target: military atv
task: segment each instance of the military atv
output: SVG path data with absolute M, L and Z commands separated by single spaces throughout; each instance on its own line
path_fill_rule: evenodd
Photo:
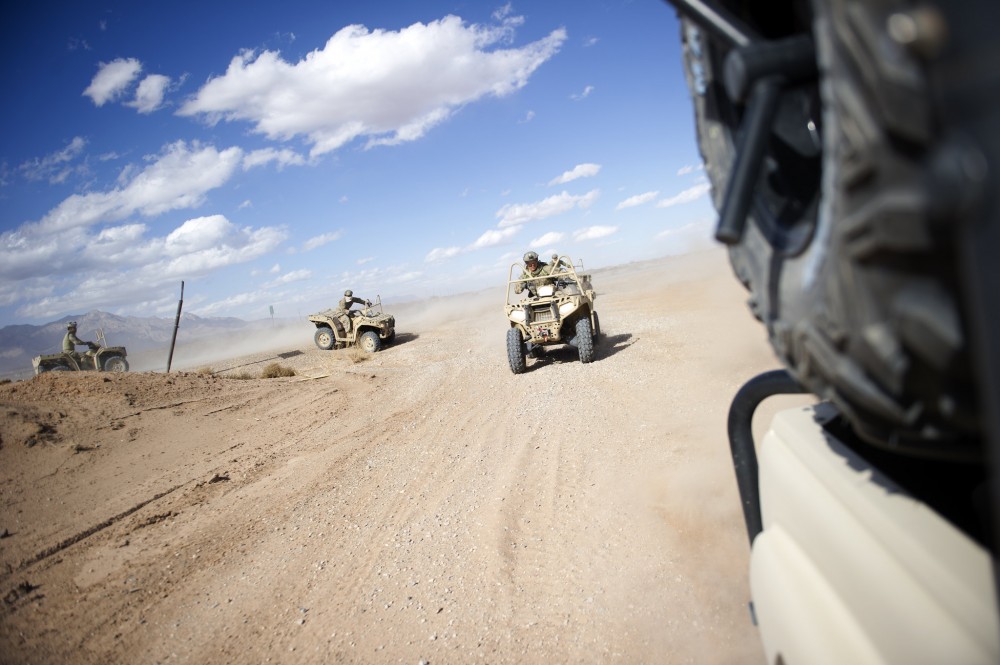
M 35 376 L 50 371 L 91 371 L 126 372 L 130 369 L 126 358 L 127 354 L 125 347 L 118 346 L 112 347 L 107 345 L 103 331 L 98 329 L 97 336 L 98 342 L 89 342 L 89 350 L 83 354 L 66 352 L 54 354 L 45 354 L 34 357 L 32 361 Z
M 326 350 L 356 345 L 368 353 L 378 352 L 384 345 L 392 342 L 395 337 L 395 320 L 393 315 L 383 313 L 380 295 L 373 304 L 362 309 L 349 312 L 351 327 L 346 330 L 342 318 L 343 314 L 332 308 L 308 316 L 308 320 L 316 325 L 314 340 L 318 348 Z
M 596 342 L 600 332 L 599 318 L 594 308 L 595 293 L 592 287 L 590 274 L 577 273 L 577 268 L 568 257 L 561 257 L 550 275 L 521 279 L 522 263 L 516 262 L 511 265 L 507 289 L 505 310 L 510 326 L 507 333 L 507 355 L 512 373 L 519 374 L 527 370 L 526 359 L 528 355 L 538 355 L 545 346 L 564 344 L 577 348 L 581 363 L 593 362 Z M 517 286 L 522 284 L 524 297 L 517 293 Z

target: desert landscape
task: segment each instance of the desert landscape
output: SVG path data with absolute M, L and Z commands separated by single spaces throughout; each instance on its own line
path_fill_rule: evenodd
M 752 318 L 722 248 L 596 271 L 593 277 L 602 329 L 594 363 L 582 364 L 569 346 L 530 360 L 526 374 L 513 376 L 506 361 L 502 274 L 496 289 L 399 307 L 396 343 L 371 356 L 315 348 L 307 321 L 298 340 L 280 340 L 251 354 L 174 362 L 173 372 L 53 373 L 0 386 L 0 594 L 0 661 L 7 663 L 609 663 L 761 663 L 764 656 L 747 608 L 749 551 L 726 439 L 726 415 L 732 394 L 753 375 L 777 366 L 762 326 Z M 236 379 L 275 363 L 296 370 L 291 377 Z M 763 433 L 768 415 L 803 398 L 769 399 L 754 424 Z

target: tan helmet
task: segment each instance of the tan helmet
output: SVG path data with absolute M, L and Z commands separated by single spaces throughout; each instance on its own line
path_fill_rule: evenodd
M 345 291 L 344 296 L 347 297 L 353 297 L 353 291 L 349 289 Z
M 529 251 L 524 254 L 523 258 L 523 262 L 528 263 L 533 261 L 537 262 L 538 258 L 538 254 L 533 251 Z

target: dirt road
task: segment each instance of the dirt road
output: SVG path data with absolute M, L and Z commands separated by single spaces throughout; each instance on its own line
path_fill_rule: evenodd
M 745 297 L 719 251 L 600 271 L 593 276 L 603 331 L 594 364 L 581 365 L 571 349 L 553 351 L 516 377 L 506 365 L 502 290 L 412 305 L 399 313 L 397 343 L 363 362 L 352 362 L 350 351 L 318 351 L 307 335 L 279 361 L 299 372 L 292 378 L 237 380 L 193 371 L 115 375 L 60 373 L 0 386 L 0 594 L 0 659 L 5 663 L 606 663 L 760 663 L 763 655 L 747 612 L 746 543 L 725 436 L 727 403 L 743 381 L 775 364 L 762 328 L 746 313 Z M 274 353 L 227 363 L 255 368 Z

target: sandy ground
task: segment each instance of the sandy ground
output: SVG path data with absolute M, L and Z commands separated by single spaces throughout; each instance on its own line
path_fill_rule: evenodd
M 764 658 L 747 610 L 747 545 L 724 431 L 729 399 L 746 379 L 777 364 L 720 250 L 599 271 L 594 278 L 602 330 L 595 362 L 583 366 L 569 347 L 529 361 L 529 372 L 515 377 L 506 364 L 502 289 L 415 305 L 397 313 L 397 343 L 359 363 L 350 350 L 319 352 L 308 333 L 290 347 L 217 363 L 211 373 L 50 374 L 0 387 L 0 660 L 4 663 L 674 663 L 761 663 Z M 225 367 L 256 371 L 274 361 L 298 371 L 294 378 L 235 380 Z

